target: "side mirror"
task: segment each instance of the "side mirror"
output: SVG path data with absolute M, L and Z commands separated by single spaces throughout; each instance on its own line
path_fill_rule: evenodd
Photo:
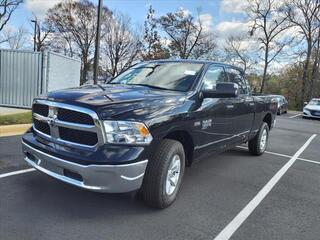
M 308 102 L 304 102 L 304 106 L 308 105 Z
M 216 88 L 216 90 L 212 90 L 208 89 L 203 90 L 202 93 L 204 98 L 228 98 L 237 97 L 239 94 L 239 88 L 237 84 L 235 83 L 228 83 L 224 82 L 226 83 L 217 83 Z

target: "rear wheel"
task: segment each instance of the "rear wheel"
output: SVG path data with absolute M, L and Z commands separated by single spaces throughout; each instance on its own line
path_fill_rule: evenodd
M 158 208 L 165 208 L 172 204 L 175 200 L 181 184 L 184 173 L 185 167 L 185 156 L 184 149 L 181 143 L 177 141 L 168 139 L 162 140 L 157 149 L 150 160 L 148 164 L 143 182 L 142 189 L 142 194 L 143 198 L 148 205 Z
M 254 155 L 260 155 L 264 153 L 267 147 L 269 135 L 269 129 L 268 124 L 264 122 L 261 126 L 257 135 L 252 139 L 248 142 L 249 152 Z

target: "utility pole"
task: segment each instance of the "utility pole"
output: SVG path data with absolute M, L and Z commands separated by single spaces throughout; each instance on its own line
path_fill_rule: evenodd
M 95 45 L 94 65 L 93 80 L 94 84 L 97 84 L 97 78 L 99 66 L 99 60 L 100 42 L 100 32 L 101 26 L 100 28 L 101 23 L 101 19 L 103 3 L 103 0 L 99 0 L 98 9 L 97 26 L 96 38 Z
M 36 51 L 36 38 L 37 24 L 37 19 L 33 20 L 30 21 L 34 23 L 34 38 L 33 36 L 34 40 L 34 51 Z

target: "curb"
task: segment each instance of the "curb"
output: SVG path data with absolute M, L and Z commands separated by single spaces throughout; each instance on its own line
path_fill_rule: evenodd
M 33 124 L 17 124 L 13 125 L 8 125 L 0 126 L 0 137 L 5 137 L 10 136 L 21 135 L 27 131 L 32 125 Z

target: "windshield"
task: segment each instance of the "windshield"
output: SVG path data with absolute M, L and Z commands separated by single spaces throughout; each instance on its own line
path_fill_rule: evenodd
M 162 63 L 145 63 L 137 65 L 129 69 L 118 76 L 109 83 L 114 84 L 118 84 L 139 85 L 162 89 L 168 90 L 181 91 L 188 91 L 196 78 L 196 77 L 203 65 L 204 64 L 192 63 L 170 62 Z
M 316 105 L 320 106 L 320 100 L 311 100 L 309 103 L 309 105 Z

